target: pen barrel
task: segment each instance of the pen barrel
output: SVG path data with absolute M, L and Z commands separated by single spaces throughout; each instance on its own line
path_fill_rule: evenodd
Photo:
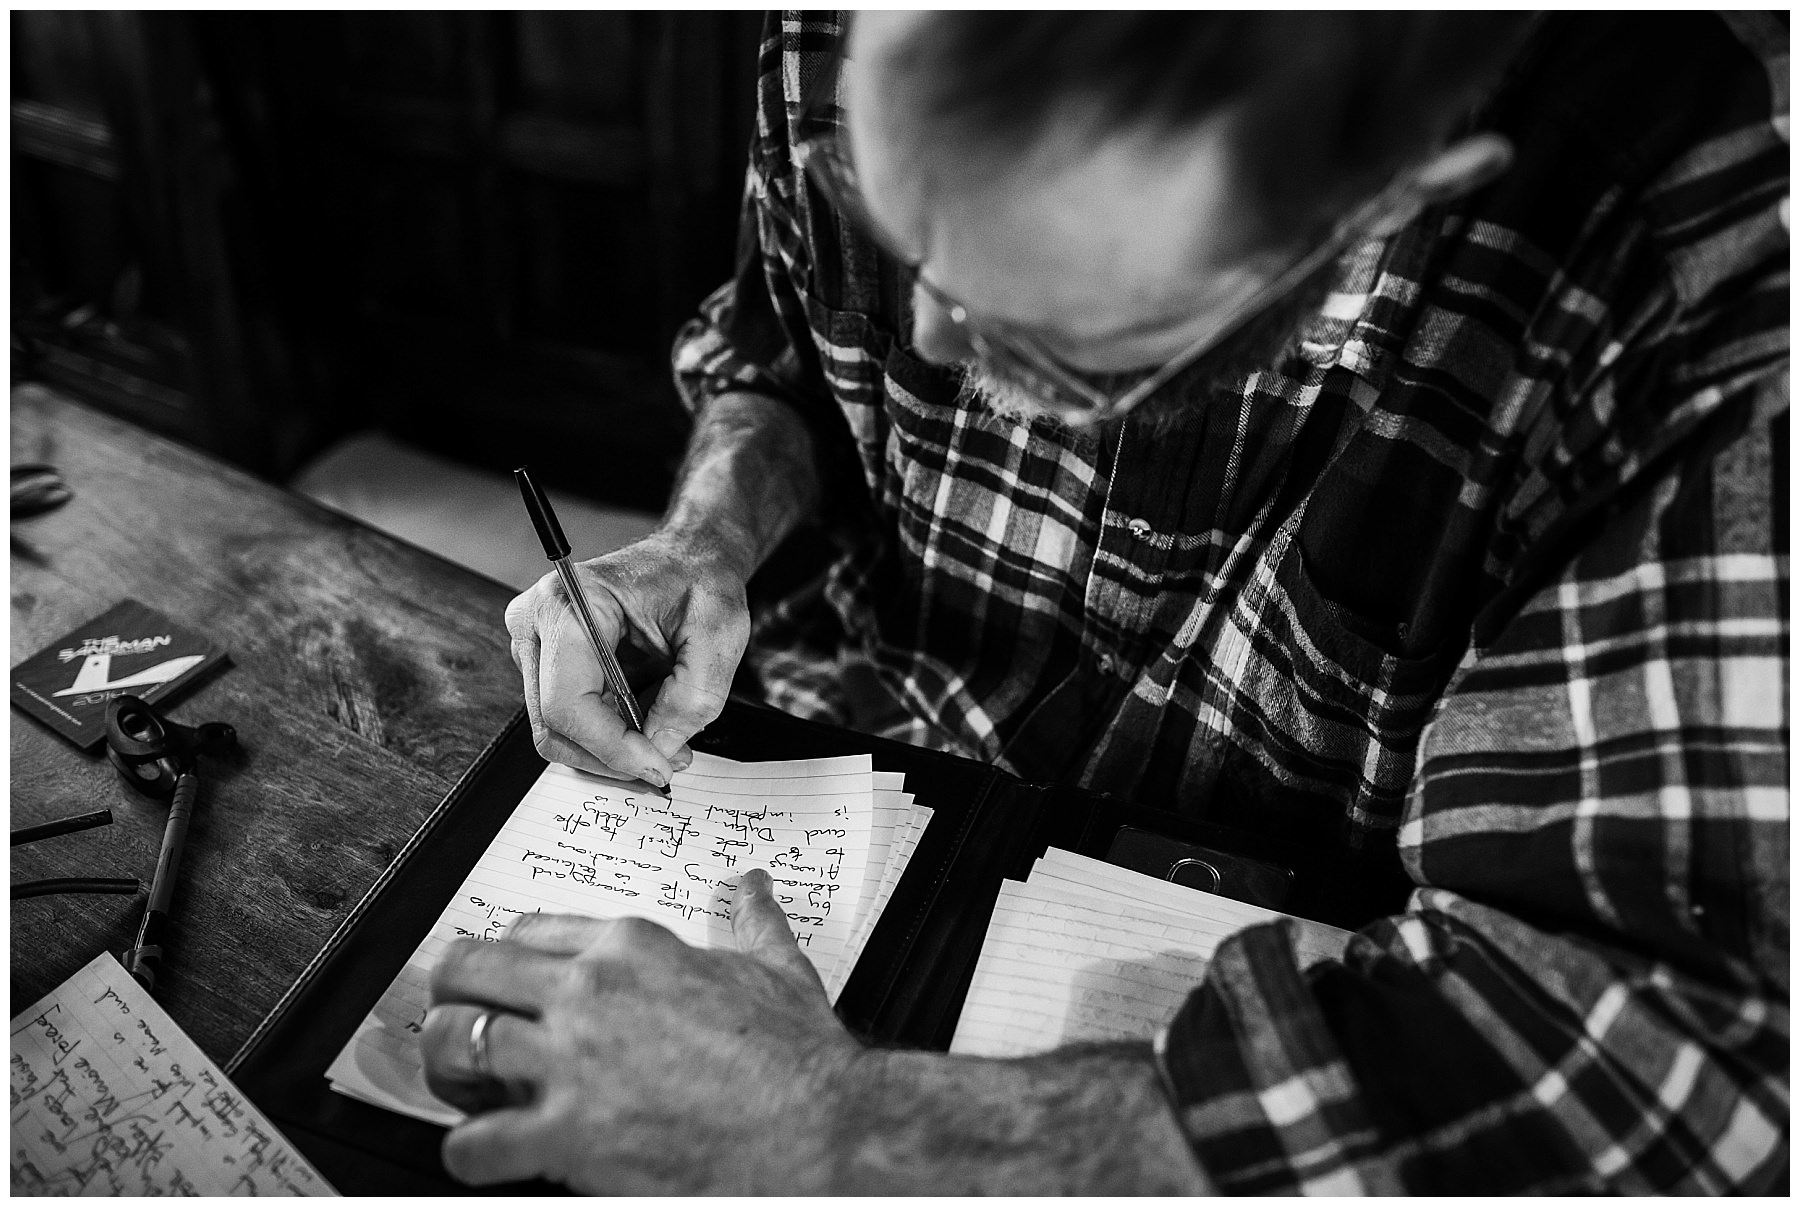
M 571 606 L 584 625 L 607 682 L 612 689 L 618 711 L 631 727 L 639 732 L 643 731 L 643 718 L 637 702 L 628 685 L 621 666 L 598 630 L 581 587 L 567 558 L 560 558 L 554 562 Z

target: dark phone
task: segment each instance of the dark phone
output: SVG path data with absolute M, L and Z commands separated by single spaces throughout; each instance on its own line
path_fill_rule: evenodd
M 1165 880 L 1272 909 L 1283 909 L 1293 886 L 1294 874 L 1291 870 L 1269 862 L 1226 852 L 1212 847 L 1176 839 L 1127 825 L 1116 832 L 1106 858 L 1109 862 Z

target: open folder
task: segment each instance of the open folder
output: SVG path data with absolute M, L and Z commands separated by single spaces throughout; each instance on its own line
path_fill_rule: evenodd
M 1107 859 L 1123 831 L 1160 834 L 1276 864 L 1291 871 L 1293 890 L 1284 911 L 1349 928 L 1402 906 L 1408 886 L 1396 867 L 1215 826 L 1130 801 L 1070 788 L 1032 784 L 986 764 L 786 716 L 773 710 L 733 701 L 693 744 L 697 752 L 744 764 L 856 757 L 878 776 L 899 777 L 915 804 L 931 812 L 893 882 L 874 886 L 886 902 L 866 916 L 866 932 L 840 943 L 828 977 L 838 1015 L 853 1031 L 877 1043 L 948 1049 L 1004 880 L 1024 881 L 1049 847 Z M 336 1187 L 348 1194 L 470 1193 L 442 1170 L 443 1123 L 398 1113 L 334 1088 L 328 1074 L 432 938 L 462 892 L 528 797 L 545 795 L 546 763 L 535 753 L 522 709 L 471 766 L 226 1068 L 234 1080 Z M 705 911 L 720 905 L 695 880 L 688 902 Z M 389 1012 L 403 1031 L 406 1006 Z M 506 1186 L 494 1193 L 542 1188 Z

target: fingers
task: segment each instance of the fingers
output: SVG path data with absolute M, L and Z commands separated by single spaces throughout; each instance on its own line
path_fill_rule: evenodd
M 560 764 L 616 780 L 632 778 L 604 763 L 586 750 L 558 734 L 543 729 L 535 717 L 531 719 L 536 736 L 533 746 L 545 761 Z
M 572 990 L 580 1000 L 634 981 L 638 973 L 690 950 L 664 926 L 639 918 L 604 920 L 573 916 L 530 914 L 515 920 L 501 943 L 458 941 L 448 946 L 431 973 L 432 1007 L 427 1011 L 421 1038 L 426 1084 L 435 1096 L 469 1114 L 534 1100 L 534 1089 L 554 1072 L 544 1054 L 551 1047 L 539 1021 L 561 990 Z M 483 1031 L 488 1074 L 477 1072 L 473 1027 L 483 1015 L 491 1016 Z
M 539 671 L 542 719 L 546 730 L 585 749 L 617 772 L 665 786 L 671 768 L 645 737 L 630 728 L 613 703 L 610 687 L 586 631 L 567 604 L 558 599 L 553 619 L 540 628 L 541 644 Z M 598 618 L 603 640 L 615 640 Z
M 538 749 L 545 758 L 596 772 L 640 778 L 664 788 L 671 772 L 692 762 L 688 741 L 721 713 L 748 640 L 750 623 L 741 583 L 723 584 L 675 554 L 662 550 L 581 567 L 601 640 L 617 644 L 625 611 L 636 617 L 639 630 L 666 641 L 674 663 L 645 720 L 644 735 L 631 730 L 610 704 L 610 690 L 585 628 L 568 603 L 557 575 L 547 575 L 508 606 L 507 621 L 514 656 L 525 682 L 526 703 Z
M 671 767 L 649 740 L 632 730 L 620 715 L 587 631 L 569 604 L 555 575 L 549 575 L 510 603 L 506 615 L 512 654 L 521 671 L 527 710 L 538 751 L 545 759 L 601 774 L 640 778 L 665 787 Z M 609 609 L 595 602 L 594 619 L 603 641 L 618 644 L 617 624 Z
M 511 599 L 505 611 L 505 623 L 510 639 L 510 652 L 521 673 L 522 687 L 528 717 L 539 752 L 549 761 L 555 761 L 543 748 L 548 735 L 542 721 L 539 680 L 540 645 L 533 617 L 535 613 L 534 594 L 539 588 L 535 587 Z
M 540 1083 L 547 1072 L 537 1023 L 513 1013 L 464 1003 L 434 1005 L 425 1016 L 420 1039 L 427 1086 L 436 1097 L 466 1112 L 481 1111 L 502 1104 L 529 1100 L 530 1086 Z M 491 1014 L 482 1034 L 489 1076 L 475 1071 L 472 1036 L 475 1023 L 484 1014 Z
M 510 1108 L 490 1111 L 472 1116 L 449 1132 L 442 1144 L 441 1155 L 446 1170 L 455 1178 L 473 1186 L 531 1179 L 541 1176 L 556 1176 L 558 1172 L 545 1167 L 545 1156 L 556 1151 L 555 1139 L 541 1134 L 548 1121 L 542 1113 L 530 1108 Z
M 538 643 L 535 629 L 530 620 L 532 612 L 531 590 L 516 596 L 508 603 L 504 616 L 505 626 L 508 632 L 510 652 L 523 677 L 523 684 L 528 703 L 535 703 L 537 692 L 537 657 Z
M 552 575 L 548 575 L 509 602 L 505 614 L 505 622 L 510 638 L 510 652 L 521 673 L 524 700 L 537 751 L 547 760 L 603 774 L 619 774 L 603 761 L 548 727 L 543 716 L 541 675 L 542 657 L 540 618 L 555 620 L 558 604 L 551 596 Z
M 670 676 L 662 685 L 646 719 L 645 730 L 658 752 L 673 765 L 679 760 L 684 768 L 691 757 L 685 743 L 719 715 L 728 697 L 734 676 L 748 642 L 749 624 L 747 609 L 722 602 L 707 603 L 696 597 L 674 647 L 674 665 Z
M 522 943 L 500 943 L 465 941 L 449 945 L 430 973 L 432 1003 L 464 1002 L 497 1007 L 535 1018 L 566 975 L 567 961 L 559 956 Z
M 739 950 L 794 975 L 803 975 L 816 982 L 817 974 L 810 961 L 800 951 L 785 913 L 774 897 L 772 879 L 763 869 L 754 869 L 741 876 L 731 909 L 733 930 Z
M 572 915 L 538 913 L 521 915 L 507 929 L 502 942 L 523 944 L 543 951 L 565 956 L 579 955 L 597 942 L 613 923 L 605 920 Z
M 509 925 L 500 943 L 460 940 L 450 943 L 431 972 L 430 987 L 434 1002 L 462 1001 L 499 1006 L 529 1016 L 537 1016 L 561 983 L 571 975 L 569 958 L 588 955 L 590 961 L 613 961 L 623 970 L 645 959 L 654 961 L 689 948 L 664 926 L 644 918 L 597 919 L 583 916 L 533 913 L 519 916 Z

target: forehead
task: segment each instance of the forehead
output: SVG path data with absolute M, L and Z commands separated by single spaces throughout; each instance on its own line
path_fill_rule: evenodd
M 889 238 L 921 260 L 932 281 L 987 318 L 1084 334 L 1163 308 L 1205 304 L 1208 291 L 1222 288 L 1246 266 L 1254 224 L 1243 210 L 1235 157 L 1236 115 L 1229 108 L 1178 132 L 1101 128 L 1090 105 L 1071 97 L 1029 139 L 1006 142 L 970 137 L 932 118 L 925 103 L 931 65 L 910 52 L 909 36 L 930 14 L 863 13 L 855 20 L 843 80 L 847 133 L 869 210 Z

